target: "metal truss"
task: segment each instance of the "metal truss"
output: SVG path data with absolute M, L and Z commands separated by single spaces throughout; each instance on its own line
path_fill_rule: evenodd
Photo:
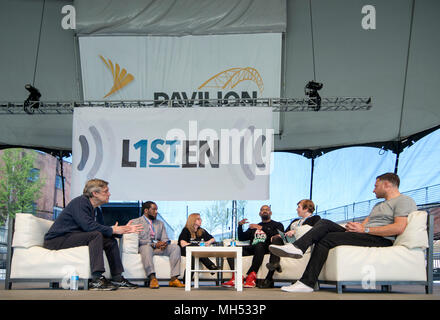
M 95 101 L 73 102 L 38 102 L 22 103 L 0 102 L 0 114 L 72 114 L 74 108 L 87 107 L 129 108 L 170 108 L 213 107 L 266 107 L 271 108 L 275 112 L 307 112 L 312 111 L 316 112 L 333 111 L 363 111 L 372 109 L 371 98 L 347 97 L 336 97 L 334 98 L 322 98 L 319 106 L 313 98 L 262 98 L 216 99 L 203 100 L 197 99 L 152 100 L 136 101 L 132 100 L 126 101 Z

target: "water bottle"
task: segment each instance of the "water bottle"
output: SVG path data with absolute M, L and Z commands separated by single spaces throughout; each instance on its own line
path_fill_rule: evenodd
M 205 242 L 203 238 L 202 238 L 199 245 L 201 246 L 205 246 Z
M 70 280 L 70 290 L 76 291 L 78 290 L 79 276 L 76 271 L 75 269 L 71 275 Z
M 234 238 L 230 243 L 231 248 L 232 247 L 235 247 L 236 246 L 236 242 Z

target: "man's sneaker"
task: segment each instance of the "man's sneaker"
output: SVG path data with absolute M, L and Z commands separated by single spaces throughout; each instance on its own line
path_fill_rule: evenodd
M 138 287 L 138 285 L 132 283 L 128 281 L 128 280 L 121 276 L 121 281 L 111 281 L 112 283 L 113 284 L 119 288 L 124 289 L 137 289 Z
M 103 276 L 102 275 L 99 279 L 90 281 L 89 284 L 89 290 L 93 290 L 108 291 L 116 290 L 119 288 L 118 287 L 114 285 L 107 279 Z
M 296 281 L 295 283 L 289 286 L 285 286 L 281 287 L 281 290 L 287 292 L 309 293 L 310 293 L 314 291 L 314 289 L 306 285 L 299 281 Z
M 223 287 L 226 287 L 230 288 L 231 287 L 235 287 L 235 274 L 234 272 L 232 278 L 228 281 L 222 284 Z
M 256 287 L 256 282 L 257 276 L 256 278 L 256 273 L 253 271 L 247 276 L 245 282 L 243 286 L 246 288 L 252 288 Z
M 234 287 L 235 287 L 235 274 L 234 272 L 232 278 L 228 281 L 222 284 L 223 287 L 229 287 L 227 288 Z M 244 282 L 244 277 L 242 277 L 242 282 Z
M 266 264 L 267 269 L 271 271 L 276 271 L 280 273 L 282 272 L 282 269 L 280 263 L 270 263 L 270 262 Z
M 274 288 L 274 280 L 270 279 L 267 279 L 266 277 L 262 283 L 258 285 L 258 288 L 265 289 L 270 288 Z
M 298 248 L 289 242 L 288 244 L 284 245 L 270 245 L 269 248 L 270 252 L 280 257 L 288 257 L 292 258 L 299 259 L 303 257 L 303 252 Z

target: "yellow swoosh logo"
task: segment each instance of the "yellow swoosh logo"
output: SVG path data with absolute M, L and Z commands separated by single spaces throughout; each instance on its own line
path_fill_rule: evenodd
M 127 72 L 125 68 L 120 68 L 119 64 L 115 63 L 115 67 L 110 59 L 106 60 L 102 55 L 98 55 L 107 67 L 108 67 L 112 74 L 113 78 L 113 85 L 109 92 L 103 97 L 106 98 L 121 89 L 134 80 L 134 76 L 132 74 L 128 73 Z

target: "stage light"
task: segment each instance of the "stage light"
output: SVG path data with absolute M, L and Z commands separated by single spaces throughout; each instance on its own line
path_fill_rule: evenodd
M 305 93 L 310 99 L 309 104 L 315 111 L 319 111 L 321 107 L 321 98 L 318 92 L 324 86 L 322 85 L 324 84 L 313 81 L 309 81 L 306 85 L 304 91 L 305 89 Z
M 40 102 L 41 94 L 38 89 L 29 84 L 25 84 L 25 89 L 29 91 L 29 93 L 30 93 L 28 97 L 24 102 L 24 111 L 29 114 L 34 113 L 35 110 L 39 108 Z

